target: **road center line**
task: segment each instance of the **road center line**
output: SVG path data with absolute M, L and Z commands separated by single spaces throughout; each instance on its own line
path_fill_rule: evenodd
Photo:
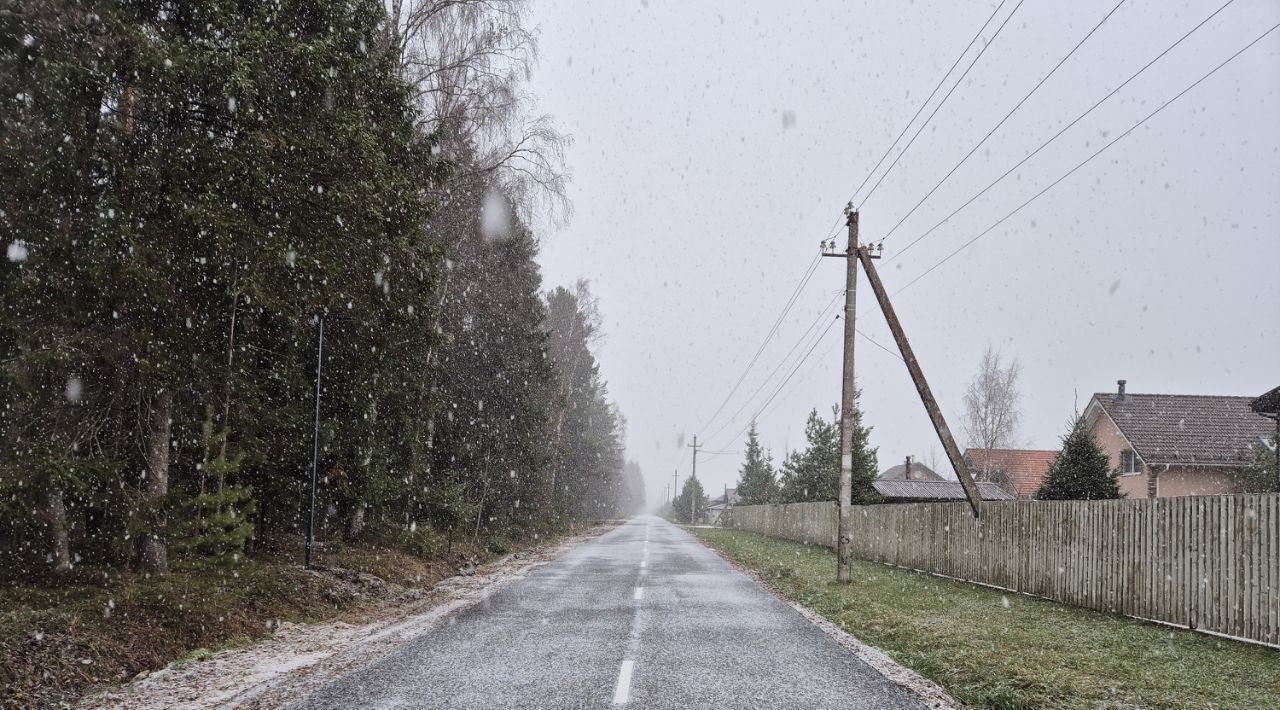
M 640 600 L 643 598 L 644 588 L 643 586 L 636 586 L 634 593 L 634 600 Z
M 622 661 L 613 699 L 613 704 L 625 704 L 629 698 L 629 691 L 634 664 L 633 660 L 627 659 Z

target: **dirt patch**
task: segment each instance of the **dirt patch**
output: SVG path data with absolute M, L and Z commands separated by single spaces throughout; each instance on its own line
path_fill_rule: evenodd
M 229 649 L 201 656 L 198 660 L 179 661 L 124 686 L 89 697 L 80 706 L 84 708 L 127 708 L 131 710 L 170 710 L 174 708 L 276 708 L 305 695 L 341 674 L 382 658 L 453 613 L 480 602 L 508 584 L 560 555 L 567 547 L 605 532 L 606 526 L 555 544 L 515 553 L 493 563 L 475 567 L 473 574 L 448 577 L 427 590 L 405 590 L 394 601 L 369 606 L 331 621 L 312 624 L 278 623 L 270 637 L 247 648 Z M 314 570 L 312 574 L 329 576 L 338 583 L 325 586 L 335 595 L 375 595 L 377 586 L 388 584 L 376 576 L 347 570 Z

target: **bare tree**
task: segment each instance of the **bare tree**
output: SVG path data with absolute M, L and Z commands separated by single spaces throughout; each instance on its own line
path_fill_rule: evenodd
M 400 56 L 402 77 L 414 88 L 422 113 L 419 129 L 437 136 L 446 157 L 454 159 L 459 171 L 484 174 L 517 208 L 526 223 L 539 213 L 559 222 L 570 214 L 564 151 L 571 139 L 556 130 L 550 116 L 533 113 L 534 98 L 523 89 L 537 60 L 536 32 L 526 26 L 527 0 L 388 0 L 386 40 Z
M 1021 370 L 1020 362 L 1015 357 L 1005 365 L 999 352 L 989 345 L 983 354 L 978 373 L 969 384 L 964 398 L 965 410 L 963 426 L 970 447 L 983 450 L 982 460 L 976 463 L 978 479 L 1003 483 L 1003 474 L 991 462 L 991 450 L 1013 447 L 1021 417 L 1018 382 Z

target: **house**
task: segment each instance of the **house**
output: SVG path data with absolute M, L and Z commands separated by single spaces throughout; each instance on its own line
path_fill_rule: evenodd
M 1034 497 L 1046 479 L 1049 471 L 1059 452 L 1054 450 L 993 449 L 968 448 L 963 455 L 971 472 L 977 478 L 985 478 L 999 485 L 1018 499 L 1030 499 Z
M 1238 471 L 1249 460 L 1251 444 L 1269 437 L 1275 424 L 1251 408 L 1254 396 L 1216 396 L 1126 393 L 1126 380 L 1119 380 L 1116 392 L 1094 394 L 1084 412 L 1085 424 L 1109 459 L 1111 466 L 1119 470 L 1119 483 L 1122 494 L 1130 499 L 1239 493 Z
M 718 524 L 724 511 L 738 505 L 742 504 L 741 496 L 738 495 L 736 488 L 727 488 L 725 494 L 712 499 L 704 515 L 706 520 L 711 524 Z
M 886 503 L 950 502 L 967 500 L 963 487 L 959 482 L 940 480 L 890 480 L 878 479 L 872 482 L 874 487 Z M 982 500 L 987 501 L 1014 500 L 1014 496 L 996 484 L 987 482 L 979 482 L 978 487 Z
M 878 476 L 878 480 L 919 480 L 942 481 L 946 479 L 924 464 L 914 462 L 912 456 L 907 456 L 904 463 L 893 466 L 881 472 Z

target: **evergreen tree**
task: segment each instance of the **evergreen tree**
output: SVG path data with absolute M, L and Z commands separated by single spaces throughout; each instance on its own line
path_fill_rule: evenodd
M 560 401 L 552 429 L 555 463 L 553 472 L 555 508 L 559 517 L 567 522 L 616 516 L 623 485 L 623 421 L 615 406 L 609 401 L 607 387 L 590 346 L 599 336 L 599 314 L 586 282 L 579 282 L 573 292 L 560 286 L 547 295 L 547 325 L 550 335 L 549 354 L 557 374 Z
M 777 483 L 771 457 L 760 445 L 756 423 L 753 419 L 750 425 L 743 464 L 739 472 L 739 479 L 737 485 L 737 493 L 744 505 L 755 505 L 771 503 L 778 496 Z
M 782 467 L 780 502 L 838 501 L 840 482 L 840 433 L 838 409 L 833 408 L 833 420 L 829 422 L 822 419 L 815 409 L 810 412 L 805 429 L 807 449 L 789 453 Z M 852 501 L 855 505 L 872 503 L 880 499 L 873 486 L 877 470 L 876 449 L 869 446 L 870 428 L 862 426 L 862 415 L 856 404 L 858 397 L 855 392 L 855 402 L 853 436 Z
M 1240 480 L 1240 490 L 1253 493 L 1270 492 L 1280 492 L 1280 480 L 1277 476 L 1277 464 L 1276 451 L 1278 443 L 1277 434 L 1272 434 L 1265 442 L 1261 441 L 1255 442 L 1250 446 L 1249 460 L 1242 470 Z
M 694 524 L 700 522 L 704 512 L 709 506 L 709 499 L 697 477 L 690 476 L 684 483 L 679 494 L 673 503 L 673 511 L 678 521 L 687 524 Z
M 1121 498 L 1115 472 L 1110 469 L 1106 455 L 1097 444 L 1081 417 L 1077 416 L 1072 423 L 1069 431 L 1064 437 L 1061 451 L 1051 467 L 1045 480 L 1035 497 L 1041 500 L 1093 500 Z

